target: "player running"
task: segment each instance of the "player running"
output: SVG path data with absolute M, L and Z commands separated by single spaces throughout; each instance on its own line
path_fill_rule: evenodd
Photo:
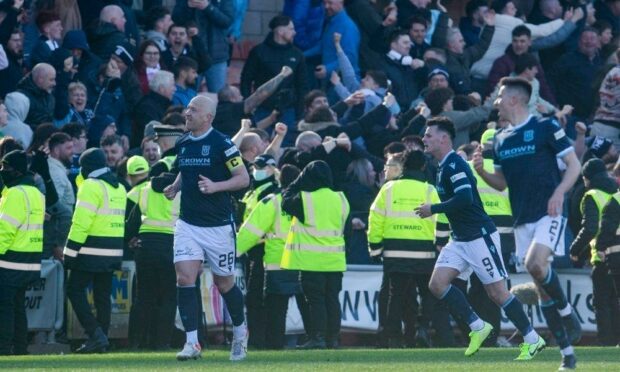
M 502 259 L 499 235 L 490 217 L 485 213 L 476 186 L 476 180 L 469 166 L 452 148 L 455 132 L 454 124 L 446 117 L 437 117 L 428 121 L 424 137 L 425 151 L 439 161 L 439 169 L 437 179 L 437 190 L 442 203 L 422 205 L 415 209 L 421 217 L 429 217 L 434 214 L 445 213 L 452 229 L 452 240 L 440 251 L 429 285 L 431 292 L 438 298 L 446 301 L 452 314 L 467 323 L 471 329 L 469 345 L 465 352 L 465 356 L 470 356 L 477 352 L 493 329 L 492 325 L 484 321 L 474 312 L 463 293 L 457 288 L 451 285 L 452 280 L 462 273 L 467 273 L 473 270 L 483 284 L 491 300 L 502 307 L 507 316 L 521 333 L 525 341 L 520 346 L 520 353 L 516 360 L 530 360 L 545 348 L 546 344 L 533 328 L 519 300 L 507 290 L 505 279 L 507 276 Z
M 523 265 L 533 278 L 538 290 L 543 314 L 561 350 L 562 358 L 561 370 L 576 368 L 576 360 L 571 343 L 577 343 L 581 336 L 581 326 L 561 287 L 558 276 L 551 266 L 553 256 L 563 256 L 565 252 L 564 245 L 565 219 L 562 215 L 564 195 L 572 188 L 580 173 L 580 163 L 563 129 L 552 119 L 539 120 L 528 113 L 528 103 L 533 89 L 527 81 L 516 78 L 503 78 L 495 105 L 499 111 L 500 120 L 508 121 L 511 125 L 496 132 L 494 143 L 494 174 L 484 170 L 480 148 L 474 156 L 474 166 L 477 172 L 489 185 L 498 190 L 509 188 L 509 196 L 515 223 L 514 229 L 518 267 Z M 562 176 L 556 159 L 562 159 L 567 168 Z
M 182 351 L 177 354 L 177 360 L 198 359 L 201 354 L 201 347 L 197 338 L 197 327 L 199 319 L 197 297 L 195 293 L 195 282 L 205 259 L 209 262 L 214 281 L 225 302 L 233 323 L 233 338 L 230 359 L 234 361 L 246 358 L 248 333 L 245 322 L 243 296 L 234 279 L 235 257 L 235 231 L 233 225 L 233 208 L 229 192 L 241 189 L 248 185 L 249 177 L 238 150 L 228 137 L 212 128 L 211 124 L 215 115 L 216 105 L 214 101 L 204 96 L 196 96 L 189 104 L 185 112 L 187 128 L 190 132 L 180 138 L 176 145 L 179 174 L 174 183 L 164 190 L 166 197 L 173 199 L 177 192 L 181 191 L 180 217 L 175 226 L 174 243 L 174 259 L 177 276 L 177 291 L 179 312 L 186 332 L 186 342 Z

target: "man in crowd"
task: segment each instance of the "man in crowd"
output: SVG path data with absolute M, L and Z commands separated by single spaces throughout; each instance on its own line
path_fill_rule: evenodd
M 190 101 L 197 95 L 196 88 L 196 83 L 198 64 L 196 61 L 188 57 L 180 56 L 174 64 L 173 71 L 175 81 L 176 89 L 172 98 L 172 105 L 181 105 L 186 108 Z
M 37 43 L 32 50 L 30 57 L 29 65 L 34 66 L 39 63 L 50 63 L 52 54 L 53 51 L 59 48 L 63 29 L 59 15 L 51 11 L 42 11 L 37 16 L 35 21 L 40 33 L 40 37 Z
M 125 34 L 125 25 L 127 21 L 122 8 L 116 5 L 107 5 L 101 10 L 98 25 L 93 29 L 91 29 L 88 35 L 90 45 L 94 54 L 104 61 L 107 61 L 113 53 L 118 45 L 128 44 L 129 40 Z
M 292 44 L 296 33 L 292 20 L 288 16 L 280 15 L 273 18 L 269 24 L 271 31 L 263 43 L 259 44 L 251 50 L 242 72 L 240 89 L 243 96 L 249 97 L 254 90 L 279 74 L 284 66 L 288 66 L 292 71 L 290 77 L 286 79 L 280 84 L 275 92 L 257 108 L 254 118 L 258 121 L 268 116 L 276 109 L 279 113 L 279 120 L 287 125 L 289 129 L 294 129 L 298 118 L 303 114 L 303 99 L 307 90 L 307 80 L 305 59 L 302 52 Z
M 147 123 L 153 120 L 158 120 L 162 119 L 166 111 L 171 104 L 176 88 L 174 76 L 170 71 L 161 70 L 156 72 L 152 79 L 149 82 L 149 93 L 142 98 L 135 107 L 134 114 L 134 124 L 131 142 L 132 147 L 138 147 L 144 135 L 144 129 Z
M 53 121 L 53 117 L 55 105 L 55 99 L 53 92 L 56 85 L 56 71 L 53 66 L 46 63 L 40 63 L 33 68 L 30 74 L 26 75 L 19 83 L 17 87 L 18 91 L 26 95 L 30 101 L 30 108 L 27 116 L 25 122 L 31 126 L 34 131 L 39 124 Z
M 173 18 L 176 24 L 186 24 L 190 21 L 199 20 L 198 24 L 199 36 L 203 41 L 211 61 L 211 66 L 205 71 L 205 76 L 209 92 L 218 93 L 226 83 L 227 63 L 229 58 L 228 29 L 232 24 L 234 20 L 234 4 L 233 0 L 222 0 L 218 1 L 206 0 L 180 0 L 176 2 L 173 12 Z

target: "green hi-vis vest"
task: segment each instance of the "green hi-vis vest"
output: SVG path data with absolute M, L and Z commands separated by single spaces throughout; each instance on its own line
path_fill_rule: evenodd
M 43 248 L 43 228 L 45 209 L 45 199 L 43 194 L 35 187 L 27 185 L 18 185 L 5 190 L 0 201 L 0 269 L 3 280 L 9 280 L 16 285 L 22 285 L 39 278 L 41 267 L 41 256 Z
M 322 188 L 312 192 L 301 192 L 305 222 L 303 223 L 293 216 L 290 230 L 287 237 L 284 252 L 282 256 L 281 267 L 287 269 L 322 272 L 342 272 L 346 271 L 345 245 L 343 232 L 349 212 L 349 203 L 342 192 L 335 192 L 328 188 Z
M 174 227 L 179 216 L 180 206 L 180 197 L 181 193 L 178 193 L 173 200 L 167 199 L 164 194 L 154 191 L 150 182 L 149 182 L 139 191 L 138 202 L 142 216 L 139 233 L 155 233 L 174 234 Z
M 591 196 L 595 203 L 597 207 L 599 220 L 599 232 L 602 218 L 602 214 L 604 206 L 608 203 L 612 196 L 612 194 L 609 194 L 601 190 L 595 189 L 587 191 L 581 201 L 581 210 L 582 214 L 584 213 L 585 199 L 587 196 Z M 596 235 L 590 243 L 591 249 L 591 257 L 590 261 L 592 265 L 600 261 L 595 247 L 596 245 Z M 598 237 L 598 230 L 597 235 Z
M 283 212 L 281 208 L 282 198 L 282 194 L 270 194 L 264 198 L 257 204 L 248 217 L 240 227 L 237 237 L 237 254 L 240 255 L 245 253 L 258 244 L 261 239 L 265 238 L 264 244 L 265 252 L 263 259 L 265 270 L 272 271 L 281 269 L 280 265 L 284 249 L 285 243 L 291 224 L 291 216 Z
M 273 186 L 273 182 L 268 182 L 255 189 L 250 190 L 246 193 L 241 201 L 245 206 L 243 217 L 243 221 L 247 220 L 249 215 L 259 202 L 259 197 L 263 191 L 269 187 Z
M 125 216 L 127 197 L 126 189 L 120 184 L 115 188 L 106 182 L 98 179 L 88 178 L 83 183 L 78 191 L 76 204 L 68 239 L 67 245 L 64 250 L 65 260 L 77 259 L 79 267 L 88 271 L 111 269 L 119 263 L 123 255 Z
M 368 240 L 370 244 L 382 244 L 381 248 L 371 249 L 370 256 L 377 256 L 382 254 L 384 258 L 434 259 L 436 256 L 435 237 L 448 237 L 449 231 L 436 232 L 437 220 L 448 225 L 448 220 L 443 214 L 427 218 L 420 218 L 413 209 L 424 203 L 439 203 L 440 199 L 434 187 L 428 183 L 409 179 L 401 179 L 388 182 L 381 189 L 371 207 L 369 217 Z
M 473 163 L 470 161 L 468 162 L 477 181 L 477 189 L 481 199 L 485 211 L 492 219 L 497 229 L 500 234 L 513 234 L 513 221 L 508 189 L 501 191 L 495 189 L 486 183 L 486 181 L 477 173 L 473 167 Z M 489 159 L 483 159 L 483 168 L 488 172 L 494 172 L 494 167 L 493 160 Z

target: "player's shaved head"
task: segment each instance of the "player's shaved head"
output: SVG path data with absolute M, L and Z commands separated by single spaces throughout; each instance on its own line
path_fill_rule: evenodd
M 194 134 L 197 135 L 201 134 L 209 130 L 216 113 L 216 103 L 212 98 L 200 95 L 193 98 L 188 105 L 184 113 L 186 121 L 186 128 Z
M 217 104 L 214 100 L 208 97 L 202 95 L 198 95 L 191 100 L 190 103 L 194 102 L 197 108 L 201 110 L 205 113 L 209 113 L 213 115 L 215 115 Z

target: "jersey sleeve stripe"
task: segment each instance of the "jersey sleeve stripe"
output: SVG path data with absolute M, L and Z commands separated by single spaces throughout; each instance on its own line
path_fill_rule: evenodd
M 462 185 L 454 189 L 454 191 L 455 193 L 461 190 L 466 188 L 470 188 L 471 190 L 471 185 L 469 184 L 464 184 L 466 185 Z
M 569 147 L 556 154 L 556 157 L 560 158 L 564 157 L 564 156 L 572 151 L 574 151 L 574 147 L 573 146 L 569 146 Z

